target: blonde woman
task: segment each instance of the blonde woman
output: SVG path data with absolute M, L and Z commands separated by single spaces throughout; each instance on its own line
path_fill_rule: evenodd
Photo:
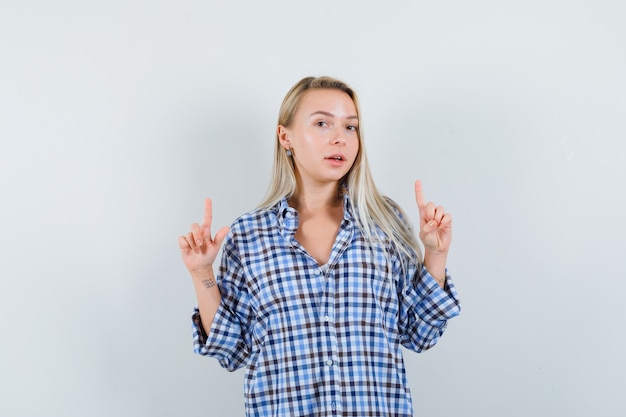
M 191 225 L 191 232 L 179 238 L 180 251 L 193 280 L 198 303 L 192 319 L 195 353 L 215 357 L 229 371 L 245 367 L 245 403 L 247 416 L 413 416 L 412 403 L 400 346 L 419 352 L 432 347 L 444 332 L 447 320 L 459 314 L 460 308 L 455 288 L 445 268 L 451 240 L 452 219 L 441 206 L 425 202 L 420 181 L 415 182 L 415 196 L 420 219 L 419 236 L 425 249 L 423 255 L 405 214 L 395 203 L 378 192 L 372 180 L 360 131 L 360 113 L 356 93 L 344 83 L 331 77 L 303 78 L 287 94 L 280 109 L 276 136 L 273 177 L 267 195 L 258 208 L 238 218 L 231 226 L 211 235 L 212 200 L 206 199 L 203 223 Z M 212 266 L 223 243 L 223 253 L 216 280 Z

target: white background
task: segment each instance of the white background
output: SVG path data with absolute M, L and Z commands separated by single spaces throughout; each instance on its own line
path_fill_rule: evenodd
M 406 360 L 417 416 L 626 416 L 624 314 L 626 134 L 626 3 L 617 0 L 467 1 L 191 1 L 2 1 L 0 8 L 0 416 L 243 416 L 243 374 L 224 372 L 214 360 L 193 356 L 189 318 L 195 299 L 191 282 L 179 258 L 176 237 L 201 218 L 204 196 L 213 197 L 215 230 L 256 206 L 268 186 L 278 105 L 289 87 L 306 75 L 331 75 L 349 82 L 361 96 L 366 144 L 378 187 L 416 217 L 412 180 L 422 178 L 427 198 L 445 206 L 455 217 L 455 235 L 449 264 L 464 308 L 435 349 L 420 355 L 407 352 Z

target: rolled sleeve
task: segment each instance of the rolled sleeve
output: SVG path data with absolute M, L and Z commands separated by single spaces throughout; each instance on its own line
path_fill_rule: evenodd
M 247 358 L 247 350 L 245 341 L 242 337 L 242 328 L 238 320 L 221 305 L 216 312 L 212 325 L 209 330 L 208 336 L 201 322 L 198 308 L 194 308 L 192 319 L 192 327 L 194 350 L 195 354 L 216 358 L 219 362 L 221 366 L 230 371 L 238 369 L 244 365 Z
M 401 305 L 401 320 L 404 324 L 403 329 L 403 339 L 402 344 L 409 349 L 420 352 L 434 346 L 446 329 L 448 320 L 460 315 L 460 305 L 455 287 L 446 270 L 445 289 L 441 287 L 422 265 L 415 275 L 413 280 L 407 280 L 407 284 L 403 290 Z
M 223 253 L 222 266 L 218 275 L 218 285 L 222 299 L 209 329 L 206 329 L 201 321 L 198 308 L 194 308 L 192 318 L 192 329 L 194 352 L 199 355 L 213 357 L 217 359 L 222 367 L 230 371 L 238 369 L 246 365 L 251 349 L 251 338 L 248 330 L 253 319 L 254 314 L 250 307 L 250 298 L 241 265 L 234 251 L 231 240 L 227 240 Z

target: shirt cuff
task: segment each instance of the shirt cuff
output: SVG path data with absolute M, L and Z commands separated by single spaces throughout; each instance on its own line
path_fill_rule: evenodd
M 194 353 L 215 358 L 219 361 L 221 366 L 231 371 L 239 368 L 245 360 L 247 351 L 244 347 L 245 344 L 241 334 L 241 327 L 237 321 L 220 305 L 217 310 L 210 328 L 207 333 L 201 322 L 198 307 L 194 308 L 192 318 L 192 326 Z
M 424 266 L 422 266 L 415 284 L 415 290 L 417 294 L 417 299 L 416 312 L 424 320 L 434 323 L 439 323 L 444 322 L 460 314 L 460 305 L 457 292 L 451 277 L 446 269 L 445 283 L 444 288 L 441 287 Z

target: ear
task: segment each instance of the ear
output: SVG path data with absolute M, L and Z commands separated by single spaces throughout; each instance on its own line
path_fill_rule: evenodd
M 280 124 L 277 128 L 277 136 L 282 146 L 288 151 L 291 147 L 291 141 L 289 137 L 289 133 L 287 130 L 287 128 Z

